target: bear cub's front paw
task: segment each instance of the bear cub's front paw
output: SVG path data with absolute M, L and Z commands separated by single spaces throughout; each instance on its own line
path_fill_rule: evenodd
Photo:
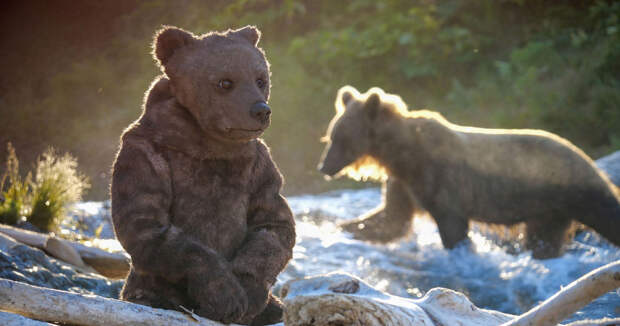
M 250 275 L 237 275 L 239 282 L 246 292 L 248 299 L 248 308 L 245 316 L 241 321 L 241 323 L 246 324 L 250 323 L 256 316 L 264 310 L 268 302 L 270 294 L 269 290 L 270 289 Z
M 245 291 L 234 277 L 228 277 L 220 275 L 216 276 L 213 275 L 209 278 L 203 276 L 193 282 L 190 277 L 189 290 L 189 294 L 198 304 L 197 314 L 206 318 L 223 322 L 224 323 L 231 323 L 240 320 L 246 313 L 248 309 L 248 298 Z

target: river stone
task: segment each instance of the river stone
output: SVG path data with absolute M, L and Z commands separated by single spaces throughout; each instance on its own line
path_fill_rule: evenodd
M 41 250 L 24 245 L 5 235 L 0 234 L 0 278 L 23 282 L 32 285 L 86 294 L 94 294 L 111 298 L 118 298 L 123 281 L 111 281 L 100 275 L 80 272 L 73 266 L 48 256 Z

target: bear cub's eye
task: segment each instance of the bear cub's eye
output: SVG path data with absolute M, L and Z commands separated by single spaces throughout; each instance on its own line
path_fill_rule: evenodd
M 232 88 L 233 86 L 233 82 L 230 80 L 226 79 L 223 79 L 218 82 L 218 87 L 224 89 L 228 90 Z
M 261 89 L 263 89 L 266 85 L 266 81 L 264 79 L 260 78 L 259 77 L 256 81 L 257 86 Z

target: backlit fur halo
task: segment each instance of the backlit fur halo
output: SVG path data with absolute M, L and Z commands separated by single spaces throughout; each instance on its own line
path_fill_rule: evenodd
M 343 115 L 346 109 L 345 105 L 342 99 L 343 94 L 347 92 L 351 94 L 355 100 L 364 102 L 373 94 L 379 95 L 381 101 L 380 104 L 383 109 L 388 110 L 404 118 L 425 118 L 438 120 L 447 123 L 445 119 L 441 114 L 432 111 L 424 110 L 409 111 L 407 105 L 399 95 L 385 93 L 381 88 L 375 87 L 371 88 L 365 93 L 361 94 L 353 87 L 348 85 L 343 87 L 338 91 L 338 95 L 335 102 L 336 115 L 332 121 L 332 124 L 337 121 L 339 117 Z M 369 155 L 364 155 L 341 170 L 339 176 L 345 175 L 357 181 L 365 181 L 370 180 L 382 182 L 387 180 L 388 172 L 384 166 L 378 161 Z M 329 141 L 329 134 L 321 140 Z M 331 132 L 333 126 L 330 124 L 329 131 Z
M 375 159 L 368 155 L 364 155 L 341 170 L 339 176 L 345 175 L 357 181 L 365 181 L 370 180 L 382 182 L 387 180 L 388 174 L 385 168 Z M 398 96 L 386 94 L 383 90 L 377 87 L 372 88 L 362 95 L 353 86 L 344 86 L 339 91 L 335 104 L 336 112 L 336 117 L 332 120 L 335 121 L 343 114 L 346 109 L 342 97 L 345 92 L 347 92 L 351 94 L 355 100 L 365 102 L 370 95 L 374 93 L 378 94 L 381 99 L 381 105 L 384 105 L 384 102 L 392 102 L 396 105 L 401 106 L 406 110 L 406 106 L 402 100 Z
M 348 165 L 339 172 L 338 176 L 344 175 L 357 181 L 369 181 L 367 180 L 382 182 L 386 181 L 388 177 L 387 171 L 377 160 L 372 157 L 368 155 L 364 155 L 352 163 Z

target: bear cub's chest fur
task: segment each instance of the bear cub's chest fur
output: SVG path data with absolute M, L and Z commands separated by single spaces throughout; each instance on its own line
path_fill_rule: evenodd
M 249 175 L 251 174 L 253 160 L 248 158 L 234 161 L 213 159 L 203 160 L 191 157 L 179 152 L 170 151 L 167 155 L 171 158 L 169 162 L 171 169 L 172 185 L 175 195 L 171 208 L 172 224 L 198 239 L 229 258 L 241 244 L 247 232 L 247 219 L 251 188 Z

